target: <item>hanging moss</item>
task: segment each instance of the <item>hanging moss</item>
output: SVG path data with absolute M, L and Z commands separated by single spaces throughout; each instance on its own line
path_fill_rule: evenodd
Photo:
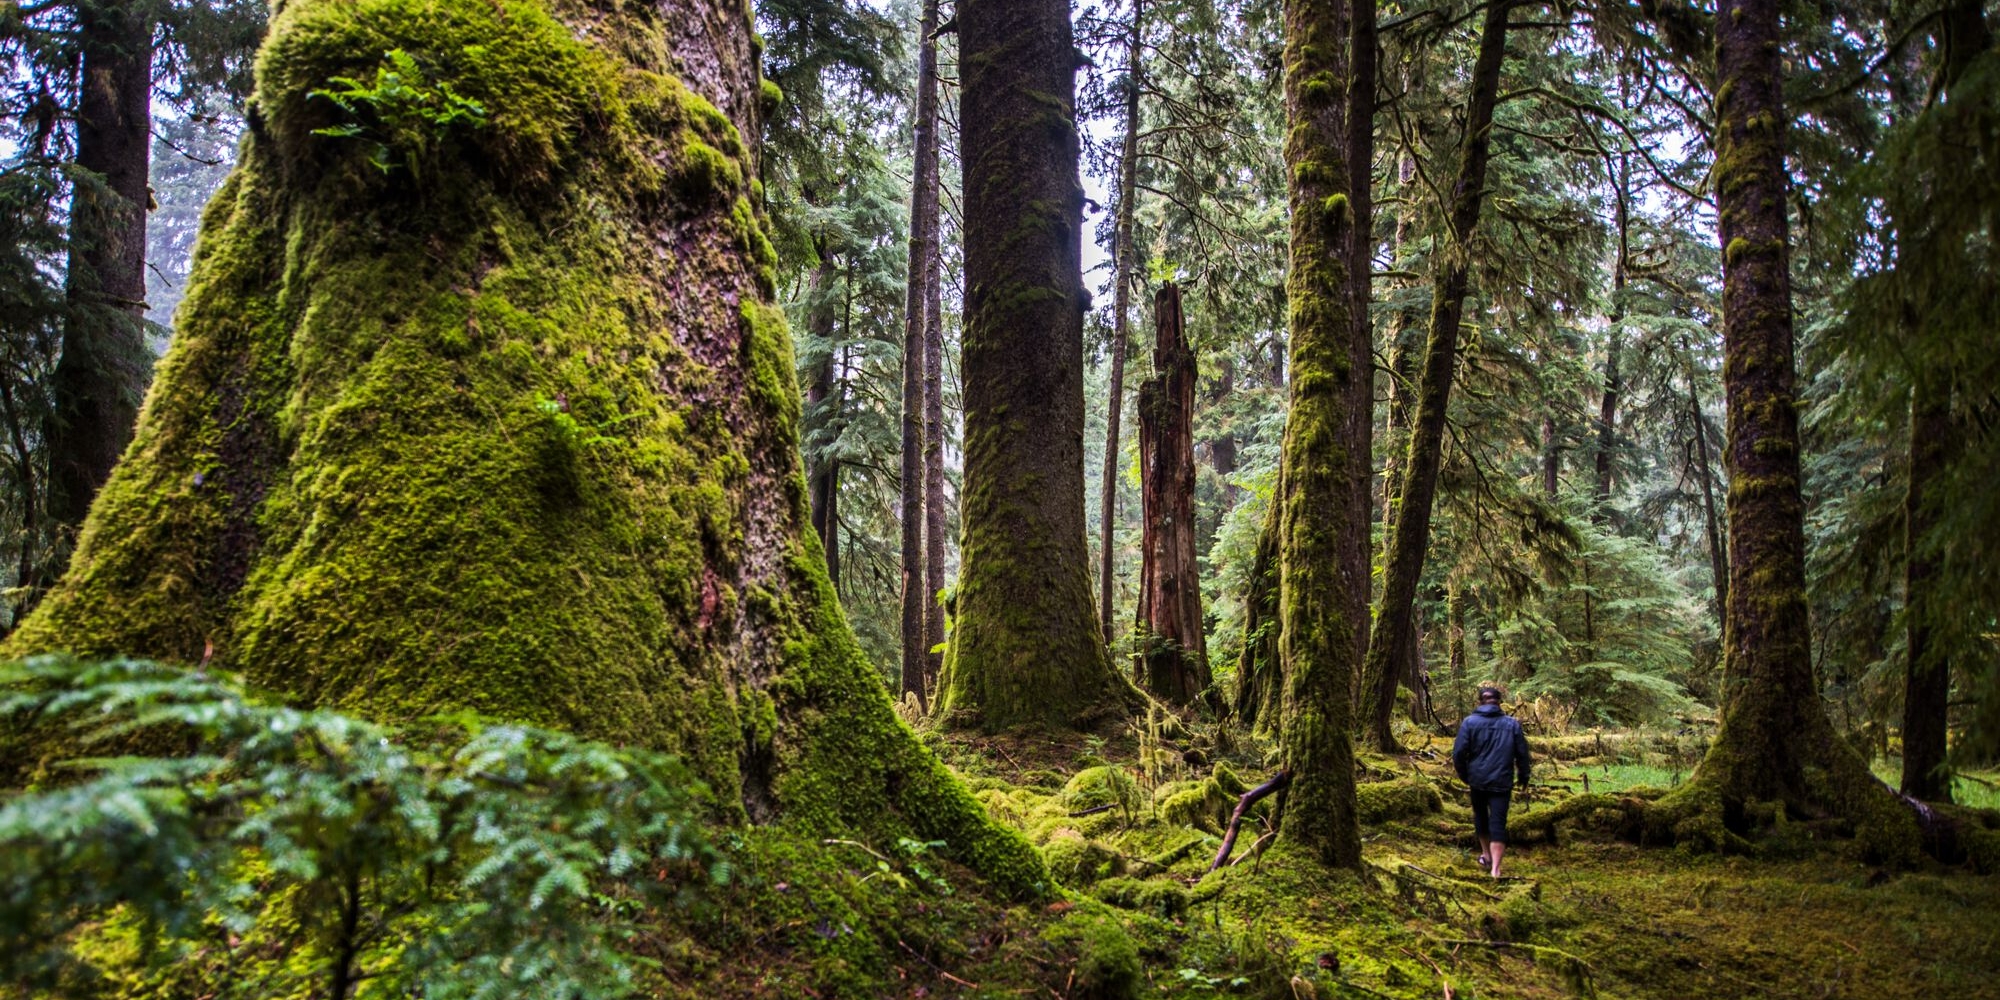
M 539 0 L 293 0 L 273 19 L 240 165 L 207 213 L 190 288 L 131 449 L 84 526 L 71 573 L 8 642 L 7 652 L 124 653 L 233 669 L 285 699 L 396 721 L 459 709 L 673 751 L 689 759 L 732 817 L 935 841 L 1015 894 L 1041 892 L 1045 869 L 1025 840 L 996 826 L 901 723 L 843 620 L 805 519 L 790 338 L 769 297 L 776 258 L 743 179 L 755 175 L 754 120 L 756 75 L 728 43 L 706 56 L 674 50 L 678 17 L 749 30 L 741 8 L 580 9 Z M 322 133 L 350 112 L 310 94 L 335 76 L 370 80 L 392 50 L 412 58 L 427 82 L 483 106 L 481 126 L 389 129 L 374 110 L 351 122 L 395 147 L 386 173 L 351 135 Z

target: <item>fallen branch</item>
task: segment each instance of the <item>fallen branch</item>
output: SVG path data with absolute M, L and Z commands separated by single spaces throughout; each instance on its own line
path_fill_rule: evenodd
M 1067 814 L 1069 818 L 1077 818 L 1090 816 L 1108 811 L 1117 807 L 1119 804 L 1114 802 L 1101 805 L 1075 812 L 1071 812 Z
M 1289 786 L 1293 774 L 1287 769 L 1283 769 L 1270 779 L 1244 793 L 1233 811 L 1222 844 L 1208 872 L 1216 871 L 1228 861 L 1245 815 L 1260 800 Z

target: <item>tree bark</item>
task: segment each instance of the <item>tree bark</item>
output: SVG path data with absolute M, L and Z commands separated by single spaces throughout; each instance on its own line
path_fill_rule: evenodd
M 839 349 L 835 342 L 835 318 L 829 300 L 829 286 L 834 279 L 834 266 L 823 257 L 811 279 L 812 306 L 807 317 L 808 333 L 828 346 L 823 360 L 812 369 L 812 380 L 806 391 L 807 414 L 829 425 L 824 429 L 831 439 L 839 435 L 844 393 L 837 392 L 836 371 Z M 808 484 L 811 524 L 820 541 L 829 580 L 837 591 L 841 580 L 839 560 L 839 496 L 840 460 L 834 455 L 818 454 L 808 460 Z
M 1132 233 L 1137 191 L 1136 177 L 1142 61 L 1141 35 L 1145 0 L 1135 0 L 1127 45 L 1128 69 L 1124 99 L 1125 127 L 1122 139 L 1113 250 L 1113 303 L 1109 393 L 1099 526 L 1099 614 L 1105 643 L 1114 640 L 1114 542 L 1117 513 L 1117 490 L 1121 460 L 1120 441 L 1132 287 L 1134 283 Z
M 1714 468 L 1709 447 L 1708 427 L 1700 397 L 1690 346 L 1684 336 L 1681 343 L 1682 357 L 1685 364 L 1689 395 L 1689 410 L 1697 463 L 1696 472 L 1702 491 L 1712 579 L 1718 612 L 1727 606 L 1728 580 L 1728 556 L 1723 536 L 1724 529 L 1715 498 Z
M 1904 794 L 1928 801 L 1951 801 L 1951 779 L 1944 767 L 1947 756 L 1947 717 L 1950 689 L 1950 665 L 1934 640 L 1932 620 L 1938 564 L 1929 536 L 1937 519 L 1936 498 L 1929 493 L 1948 464 L 1955 430 L 1951 416 L 1948 388 L 1919 384 L 1914 388 L 1911 414 L 1909 483 L 1904 509 L 1906 524 L 1906 659 L 1904 708 L 1902 722 L 1903 755 L 1900 788 Z
M 64 326 L 62 351 L 51 382 L 54 411 L 45 442 L 50 458 L 47 516 L 60 529 L 75 531 L 131 440 L 150 365 L 144 327 L 146 217 L 150 201 L 151 83 L 154 22 L 153 7 L 143 3 L 82 4 L 76 17 L 82 79 L 78 94 L 75 165 L 85 176 L 75 183 L 70 213 L 72 247 L 66 277 L 69 312 Z
M 1140 385 L 1138 404 L 1143 530 L 1138 614 L 1140 658 L 1137 681 L 1146 690 L 1174 705 L 1191 705 L 1211 684 L 1204 635 L 1194 515 L 1195 463 L 1193 445 L 1194 394 L 1197 377 L 1194 353 L 1186 342 L 1180 290 L 1170 281 L 1154 297 L 1155 337 L 1154 376 Z
M 1280 744 L 1284 770 L 1295 775 L 1279 833 L 1331 867 L 1360 865 L 1351 725 L 1354 676 L 1362 624 L 1355 615 L 1370 586 L 1365 567 L 1368 534 L 1365 500 L 1371 461 L 1357 433 L 1372 406 L 1372 358 L 1356 351 L 1348 268 L 1354 219 L 1348 186 L 1346 100 L 1350 7 L 1346 0 L 1288 0 L 1284 5 L 1284 96 L 1288 127 L 1285 149 L 1291 222 L 1287 293 L 1291 388 L 1277 497 L 1280 647 L 1286 706 Z
M 751 20 L 738 0 L 676 0 L 648 6 L 454 4 L 447 19 L 426 7 L 292 0 L 264 45 L 252 124 L 236 170 L 207 213 L 189 292 L 132 447 L 91 509 L 70 574 L 3 648 L 7 657 L 51 650 L 213 662 L 294 703 L 401 721 L 458 709 L 677 753 L 712 790 L 725 816 L 878 841 L 931 839 L 1014 894 L 1041 895 L 1046 869 L 1020 835 L 1002 830 L 894 715 L 885 685 L 854 640 L 808 539 L 792 342 L 774 298 L 775 261 L 755 197 L 760 78 Z M 410 53 L 435 84 L 496 110 L 486 126 L 389 150 L 425 168 L 377 170 L 367 143 L 322 134 L 339 110 L 308 95 L 336 71 L 364 75 L 388 48 Z M 0 761 L 35 766 L 17 747 L 0 747 Z
M 1788 122 L 1782 100 L 1781 33 L 1778 0 L 1724 0 L 1716 18 L 1717 113 L 1715 186 L 1724 263 L 1724 373 L 1728 418 L 1726 452 L 1730 579 L 1724 622 L 1725 696 L 1720 729 L 1693 782 L 1660 805 L 1718 811 L 1723 831 L 1747 829 L 1750 802 L 1778 802 L 1809 812 L 1833 812 L 1855 819 L 1865 855 L 1888 861 L 1913 861 L 1918 841 L 1915 822 L 1826 719 L 1812 665 L 1807 601 L 1789 259 L 1785 130 Z
M 921 18 L 914 135 L 915 159 L 912 180 L 911 228 L 907 272 L 903 350 L 900 483 L 901 559 L 901 690 L 904 697 L 915 696 L 921 705 L 927 704 L 927 608 L 934 604 L 925 567 L 926 483 L 925 469 L 929 282 L 938 250 L 939 218 L 936 55 L 935 33 L 938 19 L 937 0 L 925 0 Z
M 1933 534 L 1938 518 L 1938 500 L 1933 491 L 1956 457 L 1960 432 L 1952 416 L 1954 388 L 1950 372 L 1920 370 L 1912 385 L 1909 484 L 1906 499 L 1906 672 L 1901 789 L 1905 795 L 1931 801 L 1952 801 L 1952 777 L 1946 768 L 1951 666 L 1934 635 L 1937 613 L 1939 559 Z M 1993 40 L 1982 6 L 1972 0 L 1949 4 L 1936 35 L 1943 57 L 1937 82 L 1948 101 L 1971 60 L 1992 48 Z
M 942 596 L 946 588 L 946 567 L 949 521 L 944 446 L 947 429 L 944 404 L 944 344 L 941 296 L 941 255 L 934 255 L 927 264 L 926 351 L 925 517 L 927 590 L 925 636 L 926 647 L 925 690 L 934 690 L 942 667 L 946 637 L 946 610 Z
M 1353 664 L 1365 664 L 1369 637 L 1372 570 L 1371 559 L 1374 405 L 1374 329 L 1371 312 L 1375 249 L 1373 183 L 1378 62 L 1377 13 L 1373 0 L 1348 0 L 1349 82 L 1346 95 L 1347 191 L 1351 213 L 1347 277 L 1352 356 L 1357 362 L 1367 398 L 1366 404 L 1349 409 L 1350 426 L 1345 436 L 1360 457 L 1360 487 L 1351 494 L 1351 523 L 1360 534 L 1359 543 L 1343 546 L 1350 564 L 1343 571 L 1349 579 L 1365 581 L 1363 586 L 1349 590 L 1349 616 L 1355 624 Z M 1362 672 L 1350 671 L 1350 685 L 1355 684 Z
M 1391 525 L 1380 610 L 1368 654 L 1366 677 L 1373 688 L 1371 740 L 1387 753 L 1400 751 L 1389 726 L 1396 688 L 1396 667 L 1408 655 L 1401 647 L 1412 639 L 1414 602 L 1425 559 L 1464 302 L 1469 282 L 1467 249 L 1481 212 L 1493 114 L 1496 103 L 1510 3 L 1500 0 L 1487 8 L 1473 72 L 1457 173 L 1451 192 L 1450 218 L 1451 248 L 1436 277 L 1423 370 L 1404 467 L 1404 487 Z
M 1629 255 L 1629 217 L 1627 199 L 1627 164 L 1625 156 L 1620 154 L 1614 168 L 1609 169 L 1615 193 L 1614 213 L 1617 253 L 1613 271 L 1612 305 L 1609 317 L 1610 335 L 1607 346 L 1604 382 L 1600 407 L 1595 464 L 1595 519 L 1602 523 L 1608 518 L 1614 475 L 1613 458 L 1616 441 L 1616 415 L 1622 389 L 1620 366 L 1623 343 L 1624 294 L 1626 286 Z
M 1129 712 L 1141 697 L 1110 664 L 1091 595 L 1084 535 L 1082 346 L 1081 209 L 1073 78 L 1077 64 L 1067 4 L 1061 0 L 962 0 L 958 12 L 961 78 L 966 307 L 963 341 L 965 467 L 962 558 L 955 633 L 937 698 L 939 714 L 992 731 L 1025 725 L 1080 729 Z

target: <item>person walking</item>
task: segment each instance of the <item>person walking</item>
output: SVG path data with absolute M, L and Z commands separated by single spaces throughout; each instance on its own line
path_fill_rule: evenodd
M 1505 693 L 1498 686 L 1488 685 L 1478 688 L 1478 706 L 1459 724 L 1452 757 L 1457 774 L 1468 785 L 1481 864 L 1493 878 L 1500 878 L 1502 857 L 1507 843 L 1506 821 L 1517 770 L 1521 788 L 1529 785 L 1531 758 L 1520 722 L 1505 714 L 1500 705 Z

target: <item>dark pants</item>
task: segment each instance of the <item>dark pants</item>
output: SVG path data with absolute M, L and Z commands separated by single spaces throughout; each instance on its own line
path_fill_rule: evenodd
M 1511 790 L 1496 792 L 1474 789 L 1470 791 L 1471 803 L 1476 835 L 1483 840 L 1507 844 L 1506 817 L 1510 806 Z

